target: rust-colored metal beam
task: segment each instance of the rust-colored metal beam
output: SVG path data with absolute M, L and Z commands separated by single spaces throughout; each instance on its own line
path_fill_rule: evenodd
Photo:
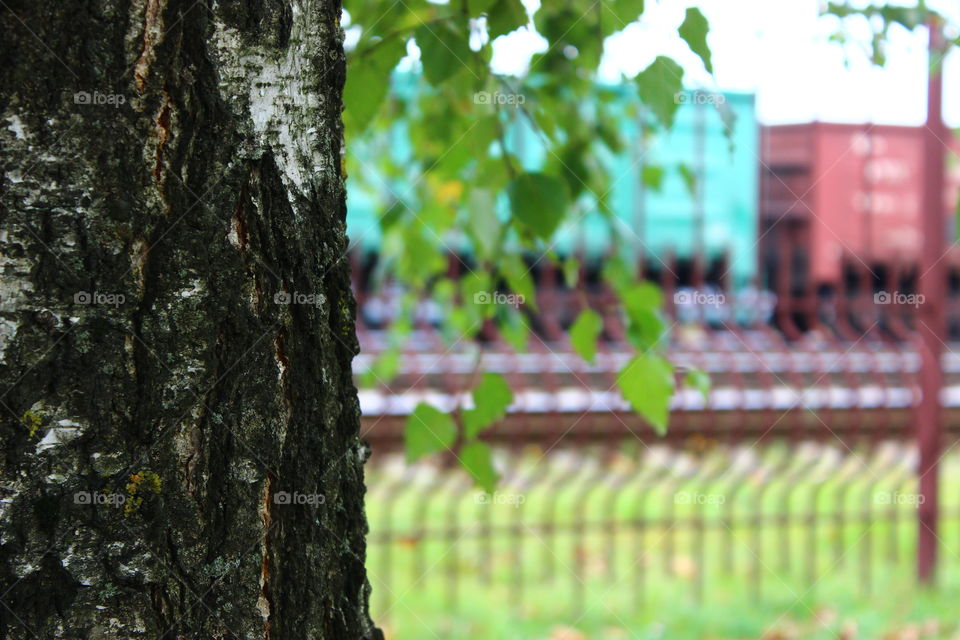
M 917 570 L 921 583 L 931 583 L 935 577 L 938 542 L 938 461 L 941 455 L 943 420 L 940 394 L 943 384 L 941 360 L 946 329 L 945 307 L 946 263 L 946 222 L 944 207 L 945 175 L 945 129 L 942 117 L 942 65 L 944 46 L 942 31 L 938 19 L 932 17 L 929 22 L 928 111 L 924 139 L 924 184 L 922 214 L 923 249 L 920 259 L 920 276 L 918 286 L 924 302 L 919 307 L 918 348 L 921 355 L 920 381 L 921 397 L 917 410 L 917 441 L 919 453 L 919 489 L 922 500 L 919 505 L 918 522 Z

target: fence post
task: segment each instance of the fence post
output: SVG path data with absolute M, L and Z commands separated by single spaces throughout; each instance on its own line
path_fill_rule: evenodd
M 921 583 L 931 583 L 934 578 L 937 558 L 938 484 L 938 462 L 941 452 L 942 409 L 939 402 L 942 385 L 941 359 L 945 334 L 945 300 L 946 271 L 944 263 L 946 224 L 944 201 L 945 139 L 946 133 L 942 118 L 942 76 L 941 71 L 944 48 L 941 26 L 934 16 L 929 21 L 928 112 L 924 135 L 924 184 L 921 228 L 923 235 L 918 287 L 923 303 L 919 305 L 919 349 L 921 358 L 920 379 L 921 398 L 917 413 L 917 443 L 919 451 L 919 489 L 922 500 L 918 510 L 917 572 Z

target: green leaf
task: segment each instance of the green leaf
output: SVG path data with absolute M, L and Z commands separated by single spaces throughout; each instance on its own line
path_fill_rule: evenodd
M 498 0 L 494 6 L 488 11 L 487 22 L 490 40 L 511 32 L 527 24 L 528 18 L 524 5 L 518 0 Z
M 481 14 L 489 12 L 493 6 L 497 3 L 498 0 L 469 0 L 469 8 L 472 16 L 477 16 Z
M 695 197 L 697 190 L 697 175 L 688 165 L 680 163 L 677 168 L 690 195 Z
M 644 166 L 641 172 L 641 177 L 644 184 L 657 191 L 661 189 L 663 179 L 665 171 L 662 167 L 652 166 Z
M 393 228 L 398 230 L 401 241 L 398 252 L 397 274 L 406 282 L 421 286 L 444 269 L 446 265 L 445 261 L 437 246 L 438 241 L 438 232 L 432 230 L 421 218 L 408 225 L 400 225 Z
M 497 325 L 500 332 L 505 341 L 517 352 L 522 352 L 526 351 L 530 333 L 529 325 L 524 315 L 511 309 L 501 318 Z
M 518 254 L 508 254 L 501 261 L 501 269 L 512 292 L 523 296 L 523 303 L 536 311 L 536 288 L 529 268 Z
M 630 343 L 637 349 L 643 351 L 660 351 L 664 348 L 667 329 L 660 313 L 653 310 L 645 310 L 632 316 L 628 325 L 626 335 Z
M 882 32 L 880 33 L 874 33 L 871 42 L 871 62 L 875 65 L 880 67 L 885 66 L 887 58 L 886 51 L 886 38 Z
M 704 66 L 709 73 L 713 73 L 711 58 L 711 52 L 706 40 L 709 29 L 708 22 L 698 8 L 688 8 L 683 22 L 678 30 L 679 35 L 686 41 L 691 50 L 699 56 L 703 62 Z
M 415 37 L 417 44 L 420 49 L 424 75 L 430 84 L 438 86 L 446 80 L 466 67 L 470 58 L 470 51 L 467 36 L 447 21 L 429 26 L 425 24 L 416 30 Z
M 350 135 L 361 133 L 367 126 L 385 99 L 390 86 L 390 74 L 406 52 L 405 42 L 400 37 L 379 42 L 362 51 L 355 52 L 350 58 L 349 63 L 350 70 L 344 91 L 344 119 L 347 130 Z
M 591 9 L 598 5 L 572 3 L 541 3 L 540 7 L 533 15 L 536 31 L 549 42 L 548 50 L 542 54 L 536 54 L 531 61 L 531 67 L 554 76 L 563 76 L 573 70 L 573 65 L 585 69 L 595 69 L 599 62 L 603 48 L 603 34 L 597 32 L 596 20 L 589 19 Z M 569 46 L 577 52 L 573 61 L 568 58 Z M 562 81 L 570 85 L 576 78 L 564 77 Z
M 471 476 L 479 487 L 490 494 L 494 491 L 499 477 L 492 464 L 492 453 L 489 447 L 483 442 L 475 441 L 465 445 L 460 452 L 459 457 L 462 466 Z
M 343 7 L 350 15 L 352 25 L 362 25 L 364 38 L 370 39 L 388 34 L 410 30 L 423 22 L 432 18 L 433 12 L 429 3 L 425 0 L 406 0 L 402 2 L 386 2 L 366 0 L 345 0 Z
M 603 34 L 608 35 L 621 30 L 631 23 L 637 20 L 644 11 L 644 0 L 601 0 L 601 17 Z
M 380 217 L 379 222 L 380 226 L 383 231 L 388 231 L 407 214 L 408 208 L 402 201 L 394 200 L 389 206 L 384 214 Z
M 395 377 L 400 365 L 400 349 L 393 347 L 384 351 L 378 355 L 372 364 L 369 370 L 363 374 L 362 379 L 365 387 L 376 387 L 382 384 L 387 384 Z
M 590 173 L 585 161 L 590 144 L 584 140 L 575 140 L 561 148 L 557 154 L 560 173 L 567 184 L 569 191 L 574 199 L 588 187 L 590 177 Z
M 455 302 L 455 298 L 457 289 L 455 280 L 447 278 L 441 278 L 434 283 L 431 292 L 431 297 L 437 302 L 445 307 L 451 307 Z
M 466 229 L 473 241 L 479 257 L 484 258 L 490 258 L 494 255 L 500 235 L 501 224 L 496 214 L 493 195 L 488 189 L 476 188 L 471 190 L 469 198 L 469 208 Z
M 659 55 L 647 68 L 635 77 L 641 98 L 665 127 L 669 128 L 672 124 L 675 113 L 679 103 L 678 95 L 683 89 L 682 81 L 683 70 L 673 59 Z
M 474 408 L 463 412 L 465 438 L 475 438 L 483 430 L 506 415 L 507 408 L 512 401 L 513 395 L 507 383 L 501 375 L 492 373 L 485 373 L 480 382 L 473 391 Z
M 461 306 L 454 306 L 447 311 L 442 329 L 445 343 L 450 348 L 475 335 L 478 331 L 480 327 L 476 319 Z
M 669 362 L 658 356 L 640 354 L 632 359 L 619 374 L 616 381 L 620 391 L 636 412 L 646 419 L 660 436 L 667 430 L 669 411 L 669 402 L 674 389 L 674 381 L 673 370 Z
M 659 311 L 647 310 L 633 315 L 627 328 L 627 337 L 630 343 L 639 350 L 644 351 L 652 350 L 658 352 L 662 351 L 666 344 L 666 338 L 668 330 Z
M 596 123 L 596 129 L 597 135 L 608 149 L 614 153 L 618 153 L 623 149 L 624 145 L 625 139 L 616 123 L 606 120 L 602 120 Z
M 735 149 L 735 143 L 733 135 L 737 117 L 736 113 L 726 102 L 716 105 L 717 110 L 723 124 L 724 130 L 724 134 L 728 141 L 728 149 L 731 156 Z
M 453 445 L 456 438 L 456 429 L 453 419 L 447 414 L 426 403 L 419 403 L 407 420 L 404 433 L 407 462 L 413 462 L 422 457 L 440 451 L 447 450 Z
M 603 268 L 603 277 L 613 288 L 616 293 L 622 297 L 627 290 L 636 283 L 636 277 L 635 272 L 620 255 L 617 255 L 607 261 Z
M 591 309 L 585 309 L 577 317 L 569 332 L 571 345 L 578 354 L 587 362 L 593 363 L 597 352 L 597 340 L 603 328 L 603 322 L 601 316 Z
M 663 305 L 663 296 L 659 286 L 649 281 L 643 281 L 621 290 L 621 295 L 623 299 L 623 303 L 629 314 L 635 310 L 659 310 Z
M 508 191 L 512 214 L 538 236 L 546 240 L 551 237 L 563 218 L 568 205 L 567 189 L 563 182 L 551 176 L 540 173 L 526 173 L 519 176 L 509 184 Z
M 493 291 L 489 272 L 481 271 L 473 271 L 461 278 L 460 286 L 462 303 L 471 324 L 479 324 L 483 319 L 493 317 L 495 310 L 493 303 Z
M 700 391 L 705 401 L 709 400 L 709 394 L 711 386 L 711 380 L 709 374 L 702 370 L 693 368 L 686 373 L 684 380 L 684 385 L 696 389 Z
M 621 299 L 628 318 L 627 337 L 634 346 L 642 352 L 662 346 L 662 342 L 666 329 L 660 310 L 663 305 L 662 293 L 658 286 L 647 280 L 633 285 L 621 291 Z

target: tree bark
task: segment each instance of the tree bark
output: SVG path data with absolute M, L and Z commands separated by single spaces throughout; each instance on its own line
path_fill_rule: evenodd
M 0 438 L 0 638 L 269 638 L 381 638 L 367 615 L 363 465 L 367 449 L 358 436 L 358 405 L 350 367 L 357 348 L 346 251 L 344 182 L 341 172 L 341 94 L 345 72 L 339 2 L 310 0 L 105 0 L 95 2 L 6 0 L 0 8 L 0 141 L 3 151 L 0 311 Z

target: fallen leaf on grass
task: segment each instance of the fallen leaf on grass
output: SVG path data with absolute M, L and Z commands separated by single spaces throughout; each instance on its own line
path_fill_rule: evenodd
M 572 627 L 561 626 L 559 627 L 554 627 L 551 631 L 551 635 L 549 636 L 549 640 L 587 640 L 587 635 Z

